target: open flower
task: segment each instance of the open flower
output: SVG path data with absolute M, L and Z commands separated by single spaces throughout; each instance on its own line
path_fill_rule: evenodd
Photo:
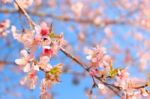
M 40 32 L 41 36 L 47 36 L 49 33 L 49 28 L 47 24 L 48 23 L 42 22 L 40 26 L 41 26 L 41 28 Z
M 17 33 L 16 27 L 14 26 L 12 26 L 11 30 L 14 38 L 20 42 L 23 43 L 25 48 L 30 48 L 34 46 L 36 45 L 34 44 L 38 44 L 34 42 L 38 40 L 34 39 L 34 31 L 24 31 L 24 33 L 22 34 Z
M 15 63 L 18 65 L 22 66 L 27 64 L 29 60 L 30 60 L 29 55 L 27 51 L 23 49 L 23 50 L 20 51 L 21 55 L 21 58 L 15 60 Z
M 123 69 L 118 71 L 118 75 L 116 79 L 115 85 L 118 86 L 119 86 L 124 89 L 127 89 L 129 81 L 129 77 L 128 79 L 129 73 L 127 72 L 127 68 Z
M 39 71 L 39 66 L 38 65 L 33 63 L 32 66 L 32 70 Z
M 42 93 L 45 93 L 47 88 L 49 88 L 53 85 L 52 84 L 51 80 L 45 78 L 43 79 L 42 79 L 40 87 Z
M 41 56 L 39 62 L 37 64 L 38 66 L 46 71 L 49 71 L 52 67 L 49 63 L 50 57 L 46 56 Z
M 22 49 L 24 50 L 21 50 L 20 54 L 21 52 L 21 58 L 15 60 L 15 63 L 18 65 L 23 67 L 23 71 L 25 72 L 29 72 L 31 69 L 31 64 L 30 63 L 33 59 L 27 51 L 28 50 Z
M 51 81 L 45 78 L 43 79 L 42 80 L 40 86 L 41 93 L 40 94 L 40 99 L 52 99 L 52 98 L 51 94 L 47 92 L 47 89 L 51 87 L 52 83 Z
M 52 48 L 49 47 L 51 46 L 44 46 L 43 49 L 43 55 L 48 56 L 52 56 L 53 54 L 54 53 Z

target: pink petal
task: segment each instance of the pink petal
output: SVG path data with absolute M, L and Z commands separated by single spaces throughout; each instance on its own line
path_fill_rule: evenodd
M 24 59 L 16 59 L 15 62 L 16 64 L 21 66 L 26 65 L 27 61 Z
M 31 69 L 29 62 L 23 69 L 24 72 L 29 72 Z
M 23 57 L 27 57 L 29 55 L 27 51 L 24 49 L 20 51 L 20 52 Z
M 41 57 L 40 58 L 40 62 L 45 64 L 49 62 L 50 58 L 47 56 L 43 56 Z

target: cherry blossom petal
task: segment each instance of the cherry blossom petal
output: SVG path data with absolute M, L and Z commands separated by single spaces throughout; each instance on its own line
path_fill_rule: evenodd
M 47 56 L 44 56 L 40 57 L 40 62 L 43 63 L 47 64 L 49 62 L 50 58 Z
M 27 64 L 27 61 L 26 60 L 22 58 L 23 59 L 16 59 L 15 62 L 16 64 L 22 66 Z
M 29 63 L 27 64 L 23 67 L 23 71 L 25 72 L 29 72 L 31 69 L 31 67 Z

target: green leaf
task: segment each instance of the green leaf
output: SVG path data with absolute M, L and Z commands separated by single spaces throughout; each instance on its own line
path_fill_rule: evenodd
M 61 73 L 63 64 L 58 64 L 52 68 L 48 73 L 54 75 L 59 75 Z
M 58 70 L 59 69 L 55 67 L 53 68 L 49 71 L 49 74 L 55 74 Z
M 118 74 L 118 69 L 112 69 L 109 71 L 109 75 L 112 79 L 113 78 Z
M 55 34 L 56 33 L 52 32 L 50 33 L 49 34 L 50 39 L 51 38 L 55 38 Z
M 64 36 L 61 34 L 56 34 L 53 32 L 52 32 L 48 34 L 50 35 L 48 36 L 52 39 L 61 38 Z

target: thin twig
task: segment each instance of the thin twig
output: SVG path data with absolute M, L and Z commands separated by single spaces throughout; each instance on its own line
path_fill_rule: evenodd
M 28 21 L 32 27 L 35 27 L 36 25 L 32 20 L 25 10 L 25 9 L 21 7 L 18 1 L 19 0 L 14 0 L 15 4 L 18 6 L 19 10 L 20 11 L 24 14 Z
M 60 50 L 62 52 L 68 57 L 70 58 L 81 66 L 83 66 L 81 67 L 87 71 L 90 71 L 88 70 L 88 66 L 79 60 L 74 56 L 66 51 L 65 49 L 61 47 Z

